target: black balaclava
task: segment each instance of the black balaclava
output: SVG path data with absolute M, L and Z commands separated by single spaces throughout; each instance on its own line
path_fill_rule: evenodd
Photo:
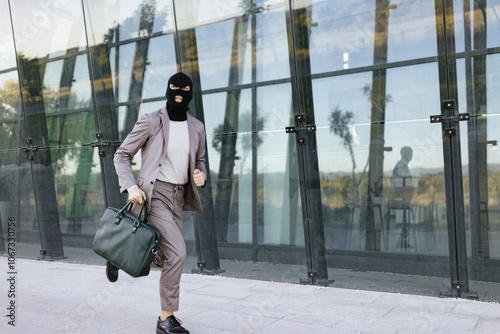
M 189 110 L 188 106 L 193 96 L 192 90 L 193 88 L 192 81 L 187 75 L 182 72 L 179 72 L 171 76 L 167 84 L 167 89 L 165 95 L 167 99 L 167 110 L 170 120 L 177 121 L 183 121 L 187 120 L 187 111 Z M 180 95 L 182 98 L 182 102 L 180 103 L 175 102 L 175 96 Z M 175 90 L 170 89 L 170 84 L 180 88 Z M 185 91 L 181 89 L 187 86 L 191 87 L 189 91 Z

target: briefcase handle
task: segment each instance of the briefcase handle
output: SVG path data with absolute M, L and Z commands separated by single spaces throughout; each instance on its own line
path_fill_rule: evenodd
M 144 210 L 144 217 L 142 220 L 143 222 L 147 223 L 147 210 L 146 201 L 143 199 L 141 207 L 139 214 L 135 220 L 133 225 L 136 229 L 139 226 L 141 219 L 141 216 Z M 133 204 L 132 202 L 128 201 L 126 205 L 120 210 L 118 211 L 116 215 L 116 219 L 115 224 L 119 224 L 126 210 L 130 211 Z

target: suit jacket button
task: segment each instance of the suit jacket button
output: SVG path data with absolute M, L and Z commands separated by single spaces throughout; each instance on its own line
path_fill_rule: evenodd
M 152 181 L 149 183 L 154 184 L 154 182 Z

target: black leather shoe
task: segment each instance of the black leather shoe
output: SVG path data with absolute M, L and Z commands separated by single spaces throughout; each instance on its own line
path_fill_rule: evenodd
M 161 322 L 159 317 L 157 324 L 156 334 L 169 334 L 178 333 L 189 334 L 189 331 L 182 327 L 181 324 L 178 319 L 176 319 L 173 315 L 162 321 Z
M 108 261 L 107 260 L 106 267 L 106 275 L 109 281 L 112 282 L 116 282 L 118 278 L 118 274 L 119 268 L 115 266 L 111 263 Z

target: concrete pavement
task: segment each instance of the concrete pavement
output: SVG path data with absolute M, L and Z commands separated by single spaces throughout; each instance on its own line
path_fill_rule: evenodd
M 271 333 L 275 334 L 316 333 L 500 333 L 500 304 L 466 300 L 327 287 L 306 286 L 295 284 L 190 274 L 183 274 L 181 285 L 181 310 L 175 314 L 192 334 Z M 104 266 L 17 259 L 14 274 L 10 274 L 6 257 L 1 257 L 0 266 L 5 268 L 0 291 L 0 306 L 4 315 L 15 314 L 9 317 L 3 316 L 0 325 L 0 333 L 82 333 L 86 334 L 115 333 L 154 333 L 159 309 L 158 285 L 159 271 L 153 270 L 148 277 L 135 279 L 121 272 L 118 282 L 111 284 L 105 279 Z M 15 326 L 9 325 L 13 318 Z

